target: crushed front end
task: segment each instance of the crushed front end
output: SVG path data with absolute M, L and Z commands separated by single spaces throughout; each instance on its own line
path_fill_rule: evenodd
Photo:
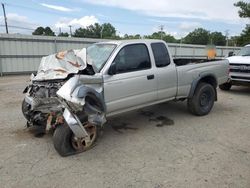
M 30 85 L 25 88 L 24 93 L 26 94 L 22 104 L 22 109 L 24 117 L 27 119 L 27 126 L 31 128 L 34 132 L 35 136 L 40 136 L 44 134 L 46 130 L 46 127 L 50 128 L 50 127 L 54 128 L 56 125 L 62 121 L 63 106 L 59 101 L 56 93 L 61 87 L 65 82 L 65 80 L 54 80 L 52 81 L 33 81 Z
M 42 58 L 41 62 L 36 75 L 31 74 L 30 84 L 24 89 L 25 97 L 22 104 L 22 111 L 24 116 L 27 120 L 27 126 L 31 128 L 34 132 L 36 136 L 40 136 L 44 134 L 47 128 L 55 128 L 56 125 L 62 122 L 63 117 L 62 116 L 64 108 L 58 99 L 56 92 L 64 85 L 66 81 L 76 74 L 94 74 L 94 72 L 90 65 L 88 65 L 83 61 L 86 56 L 86 48 L 81 50 L 70 50 L 47 56 Z

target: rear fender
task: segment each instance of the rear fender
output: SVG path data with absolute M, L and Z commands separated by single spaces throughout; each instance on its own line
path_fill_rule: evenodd
M 195 91 L 197 87 L 200 82 L 205 82 L 210 84 L 214 87 L 215 91 L 215 101 L 217 101 L 217 90 L 216 90 L 218 83 L 215 75 L 210 73 L 202 73 L 195 79 L 194 79 L 191 85 L 190 91 L 188 97 L 188 98 L 192 98 L 194 96 L 195 92 Z

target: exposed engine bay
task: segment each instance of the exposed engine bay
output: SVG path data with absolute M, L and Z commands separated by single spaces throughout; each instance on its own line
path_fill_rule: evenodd
M 57 80 L 56 82 L 46 81 L 38 82 L 40 81 L 34 81 L 31 85 L 27 86 L 24 92 L 27 93 L 23 102 L 22 109 L 23 113 L 27 120 L 27 125 L 28 127 L 32 127 L 32 125 L 35 129 L 34 130 L 35 136 L 40 136 L 45 133 L 46 128 L 48 123 L 49 124 L 54 127 L 58 122 L 59 118 L 61 118 L 63 110 L 63 107 L 59 101 L 57 96 L 56 93 L 61 87 L 65 82 L 65 80 Z M 49 116 L 53 116 L 53 118 L 51 117 Z

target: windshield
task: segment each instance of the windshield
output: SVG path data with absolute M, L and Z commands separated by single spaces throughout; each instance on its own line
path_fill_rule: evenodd
M 250 46 L 245 46 L 247 47 L 243 47 L 239 53 L 239 56 L 250 56 Z
M 115 48 L 117 46 L 114 44 L 101 43 L 97 44 L 94 44 L 88 47 L 87 50 L 87 60 L 88 64 L 90 64 L 94 66 L 97 70 L 97 72 L 99 72 L 105 64 L 108 59 Z

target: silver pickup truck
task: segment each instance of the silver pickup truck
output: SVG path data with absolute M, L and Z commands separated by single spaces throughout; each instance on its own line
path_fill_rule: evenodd
M 28 126 L 33 126 L 37 127 L 41 134 L 49 126 L 54 129 L 53 141 L 55 148 L 61 156 L 65 156 L 85 151 L 91 147 L 97 139 L 99 130 L 103 127 L 108 117 L 152 105 L 172 100 L 183 100 L 187 99 L 187 105 L 190 112 L 196 115 L 200 116 L 208 114 L 211 110 L 217 98 L 217 86 L 227 82 L 229 77 L 228 73 L 229 67 L 228 60 L 212 61 L 206 62 L 202 61 L 198 62 L 180 59 L 173 60 L 166 43 L 160 40 L 130 40 L 126 41 L 118 41 L 104 42 L 91 45 L 87 49 L 79 51 L 58 53 L 47 58 L 43 59 L 36 76 L 32 77 L 31 83 L 25 90 L 26 95 L 22 107 L 24 115 L 28 121 Z

